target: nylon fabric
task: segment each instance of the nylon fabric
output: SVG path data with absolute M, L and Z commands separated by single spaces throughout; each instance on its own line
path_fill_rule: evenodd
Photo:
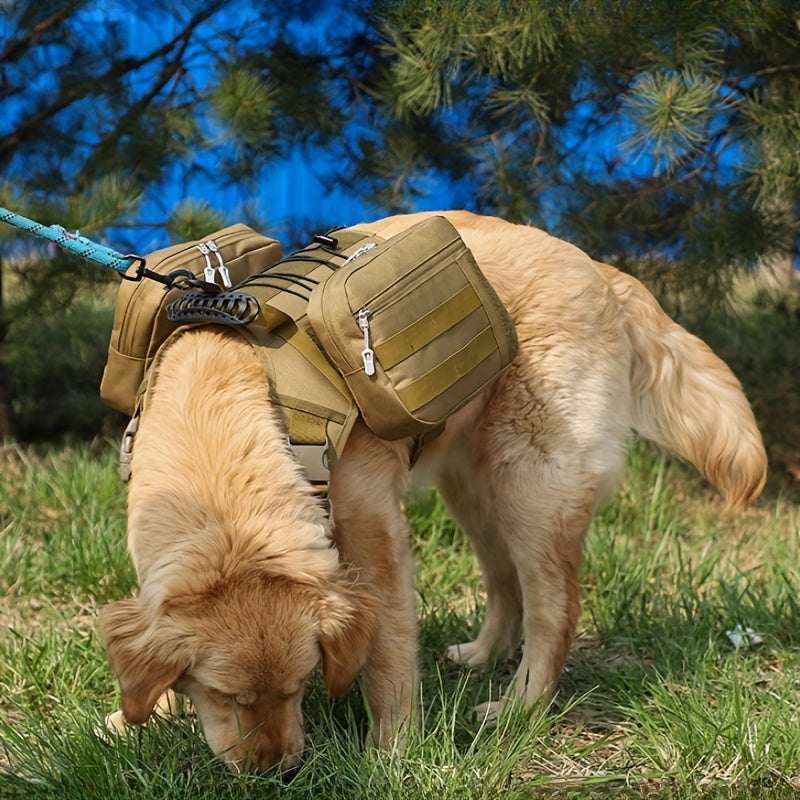
M 180 288 L 165 289 L 164 285 L 148 278 L 133 280 L 136 270 L 132 266 L 126 274 L 131 280 L 122 280 L 117 296 L 106 364 L 100 386 L 100 395 L 106 404 L 129 415 L 134 413 L 138 389 L 159 348 L 180 325 L 168 321 L 165 311 L 166 306 L 183 294 Z M 231 283 L 235 284 L 278 261 L 283 253 L 279 241 L 265 237 L 243 224 L 236 224 L 213 233 L 201 240 L 176 245 L 152 252 L 144 259 L 148 270 L 164 275 L 177 270 L 186 270 L 196 277 L 203 278 L 210 264 L 215 278 L 221 286 L 220 259 L 228 271 Z M 211 250 L 205 256 L 197 246 L 212 241 L 218 249 L 219 257 Z
M 390 440 L 414 436 L 437 427 L 472 398 L 514 359 L 518 345 L 512 321 L 455 228 L 444 217 L 432 217 L 369 249 L 339 269 L 311 292 L 307 315 L 318 343 L 343 377 L 368 427 L 379 437 Z
M 231 329 L 247 339 L 263 367 L 269 389 L 299 463 L 310 461 L 310 471 L 320 477 L 339 460 L 353 425 L 359 417 L 382 439 L 416 438 L 417 444 L 441 432 L 448 417 L 499 375 L 516 355 L 517 343 L 511 319 L 453 226 L 443 217 L 432 217 L 387 241 L 360 228 L 341 229 L 317 238 L 313 244 L 242 279 L 228 294 L 251 300 L 258 312 L 249 324 L 232 324 Z M 207 306 L 187 295 L 185 299 L 199 324 L 219 324 L 216 319 L 201 320 Z M 137 405 L 144 405 L 153 380 L 144 380 Z M 151 307 L 140 307 L 141 314 L 152 313 Z M 157 362 L 155 352 L 146 366 Z
M 396 390 L 399 398 L 408 409 L 415 411 L 429 403 L 449 388 L 492 354 L 496 348 L 496 341 L 491 327 L 487 327 L 466 345 L 426 373 L 405 386 L 398 386 Z
M 409 357 L 466 318 L 471 312 L 480 307 L 480 300 L 471 286 L 465 286 L 449 299 L 405 328 L 374 347 L 375 353 L 384 369 L 390 369 Z

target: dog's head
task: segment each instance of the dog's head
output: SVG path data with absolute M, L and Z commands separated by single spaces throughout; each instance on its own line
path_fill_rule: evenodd
M 287 578 L 252 575 L 231 579 L 200 595 L 174 598 L 151 610 L 137 597 L 106 606 L 101 617 L 101 631 L 112 667 L 119 681 L 124 719 L 131 724 L 144 724 L 161 694 L 170 687 L 190 697 L 211 749 L 235 769 L 265 771 L 276 766 L 283 769 L 295 766 L 304 744 L 301 703 L 306 685 L 321 661 L 326 689 L 334 696 L 346 692 L 366 660 L 375 626 L 375 605 L 373 597 L 352 587 L 344 577 L 336 583 L 319 587 Z

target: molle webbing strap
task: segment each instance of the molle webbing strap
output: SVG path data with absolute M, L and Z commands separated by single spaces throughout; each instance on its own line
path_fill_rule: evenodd
M 406 407 L 415 411 L 440 395 L 446 389 L 454 385 L 463 377 L 471 372 L 496 351 L 496 341 L 492 327 L 486 327 L 463 348 L 450 356 L 428 372 L 404 386 L 398 386 L 396 392 Z
M 314 287 L 327 279 L 331 273 L 343 265 L 365 239 L 373 241 L 383 241 L 379 238 L 352 228 L 335 232 L 328 237 L 335 245 L 324 245 L 316 242 L 274 264 L 264 271 L 251 276 L 235 287 L 235 292 L 245 293 L 254 297 L 260 306 L 260 312 L 251 324 L 273 329 L 283 322 L 281 314 L 296 321 L 305 317 L 309 297 Z
M 312 289 L 345 263 L 365 241 L 383 241 L 380 237 L 353 229 L 342 229 L 289 256 L 263 272 L 250 277 L 234 289 L 254 296 L 261 310 L 251 324 L 235 329 L 252 344 L 268 375 L 275 401 L 281 407 L 291 444 L 324 446 L 330 450 L 328 460 L 331 467 L 338 459 L 359 412 L 351 393 L 340 373 L 334 368 L 313 337 L 307 318 L 307 305 Z M 277 347 L 277 342 L 284 342 L 288 347 Z
M 468 284 L 451 297 L 401 331 L 375 345 L 374 352 L 384 369 L 389 369 L 407 358 L 464 319 L 473 311 L 481 306 L 481 302 L 472 285 Z
M 281 330 L 272 331 L 253 325 L 234 329 L 254 346 L 254 352 L 264 367 L 270 386 L 273 399 L 282 415 L 291 445 L 314 445 L 326 450 L 329 467 L 333 467 L 340 457 L 352 427 L 359 415 L 357 406 L 338 375 L 332 380 L 335 370 L 326 362 L 322 370 L 311 348 L 317 349 L 312 340 L 292 323 Z M 292 333 L 285 328 L 295 328 Z

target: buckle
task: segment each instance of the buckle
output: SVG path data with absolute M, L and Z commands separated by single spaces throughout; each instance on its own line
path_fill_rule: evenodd
M 129 422 L 123 434 L 120 446 L 119 469 L 119 476 L 123 482 L 128 482 L 131 477 L 131 463 L 134 438 L 139 426 L 139 416 L 134 416 Z
M 327 489 L 330 479 L 330 472 L 328 454 L 328 444 L 297 444 L 288 439 L 288 443 L 293 453 L 295 460 L 303 469 L 309 482 L 315 485 L 315 491 L 322 485 L 322 492 L 327 494 Z

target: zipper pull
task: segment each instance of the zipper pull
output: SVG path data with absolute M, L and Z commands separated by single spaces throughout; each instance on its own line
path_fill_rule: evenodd
M 341 267 L 347 266 L 351 262 L 377 246 L 378 242 L 371 241 L 361 246 L 355 251 L 342 263 Z
M 207 243 L 208 249 L 215 254 L 219 263 L 218 270 L 222 278 L 223 284 L 225 288 L 232 288 L 232 282 L 230 276 L 229 271 L 224 262 L 218 247 L 214 240 L 209 240 Z
M 370 345 L 369 310 L 366 308 L 361 308 L 357 313 L 357 322 L 364 335 L 364 348 L 361 353 L 365 374 L 371 376 L 375 374 L 374 352 Z
M 203 255 L 205 257 L 206 265 L 204 269 L 204 280 L 208 283 L 215 283 L 215 269 L 211 263 L 209 254 L 210 250 L 206 242 L 201 242 L 195 246 Z

